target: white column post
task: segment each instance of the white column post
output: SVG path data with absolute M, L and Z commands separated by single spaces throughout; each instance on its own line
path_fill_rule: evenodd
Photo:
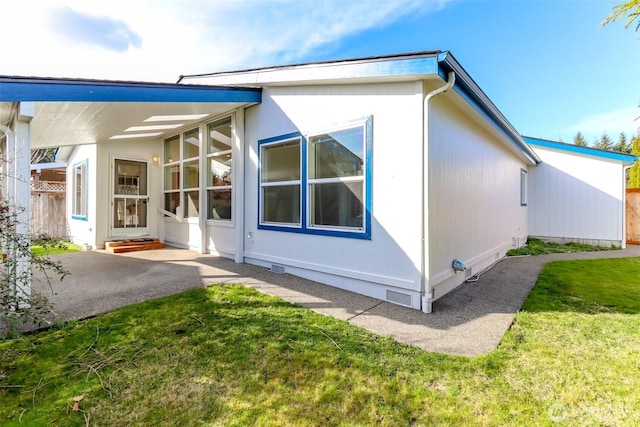
M 30 200 L 31 196 L 30 185 L 31 146 L 30 141 L 30 122 L 34 115 L 34 103 L 20 103 L 15 128 L 15 135 L 13 151 L 13 166 L 9 166 L 15 174 L 11 178 L 13 182 L 13 206 L 15 217 L 16 234 L 21 240 L 20 244 L 25 244 L 30 248 Z M 27 255 L 19 251 L 15 251 L 16 261 L 16 277 L 27 277 L 16 289 L 19 299 L 26 302 L 31 293 L 30 259 Z

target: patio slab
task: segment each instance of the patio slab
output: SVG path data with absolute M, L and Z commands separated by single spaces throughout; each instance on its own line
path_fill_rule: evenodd
M 512 324 L 515 314 L 533 286 L 542 267 L 550 260 L 640 256 L 640 247 L 635 245 L 619 251 L 613 251 L 505 258 L 481 276 L 477 282 L 466 283 L 433 303 L 433 313 L 428 314 L 290 275 L 274 273 L 264 268 L 246 264 L 239 264 L 227 259 L 174 248 L 114 255 L 102 250 L 57 255 L 71 274 L 63 280 L 51 283 L 51 289 L 42 276 L 34 276 L 33 288 L 51 296 L 55 313 L 51 320 L 58 321 L 87 318 L 128 305 L 218 283 L 240 283 L 262 292 L 341 320 L 346 321 L 380 335 L 390 336 L 400 342 L 430 351 L 467 356 L 486 354 L 496 348 L 504 334 Z

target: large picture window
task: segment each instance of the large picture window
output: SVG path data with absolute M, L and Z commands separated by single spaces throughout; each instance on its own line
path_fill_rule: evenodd
M 260 169 L 260 208 L 259 228 L 367 239 L 371 236 L 371 173 L 372 141 L 372 117 L 321 133 L 305 136 L 294 134 L 259 141 Z
M 73 192 L 72 205 L 72 218 L 76 219 L 87 220 L 87 163 L 86 161 L 73 166 L 72 177 Z

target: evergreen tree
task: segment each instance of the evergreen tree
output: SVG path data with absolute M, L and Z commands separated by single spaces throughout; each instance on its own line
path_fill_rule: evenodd
M 613 150 L 616 151 L 624 153 L 630 153 L 631 149 L 631 146 L 628 141 L 626 134 L 622 131 L 619 136 L 618 142 L 614 145 Z
M 640 188 L 640 164 L 637 160 L 636 163 L 630 168 L 630 172 L 628 186 L 630 188 Z M 636 156 L 640 156 L 640 135 L 637 135 L 632 138 L 632 144 L 631 154 Z
M 604 150 L 610 150 L 613 148 L 613 144 L 610 137 L 609 136 L 606 132 L 603 132 L 603 133 L 599 140 L 597 140 L 594 144 L 594 148 L 596 148 Z
M 589 145 L 584 136 L 579 130 L 574 137 L 573 140 L 574 145 L 579 146 L 587 147 Z

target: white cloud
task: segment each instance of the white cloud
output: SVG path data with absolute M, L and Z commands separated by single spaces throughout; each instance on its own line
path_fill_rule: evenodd
M 313 50 L 328 46 L 346 36 L 370 29 L 383 27 L 407 16 L 437 11 L 451 0 L 359 0 L 351 1 L 329 0 L 235 0 L 127 0 L 96 1 L 92 0 L 24 0 L 3 3 L 3 32 L 5 39 L 0 45 L 0 74 L 63 77 L 78 77 L 175 82 L 180 74 L 203 73 L 249 67 L 272 65 L 298 61 Z M 119 49 L 105 42 L 108 34 L 97 35 L 101 29 L 70 37 L 69 31 L 52 31 L 51 21 L 60 10 L 73 11 L 74 15 L 93 22 L 112 23 Z
M 607 132 L 612 139 L 616 139 L 620 132 L 624 132 L 629 136 L 636 133 L 640 126 L 640 120 L 637 119 L 640 114 L 640 110 L 637 105 L 626 107 L 585 117 L 578 123 L 567 128 L 566 131 L 570 136 L 567 141 L 571 140 L 579 130 L 589 142 L 599 138 L 603 132 Z

